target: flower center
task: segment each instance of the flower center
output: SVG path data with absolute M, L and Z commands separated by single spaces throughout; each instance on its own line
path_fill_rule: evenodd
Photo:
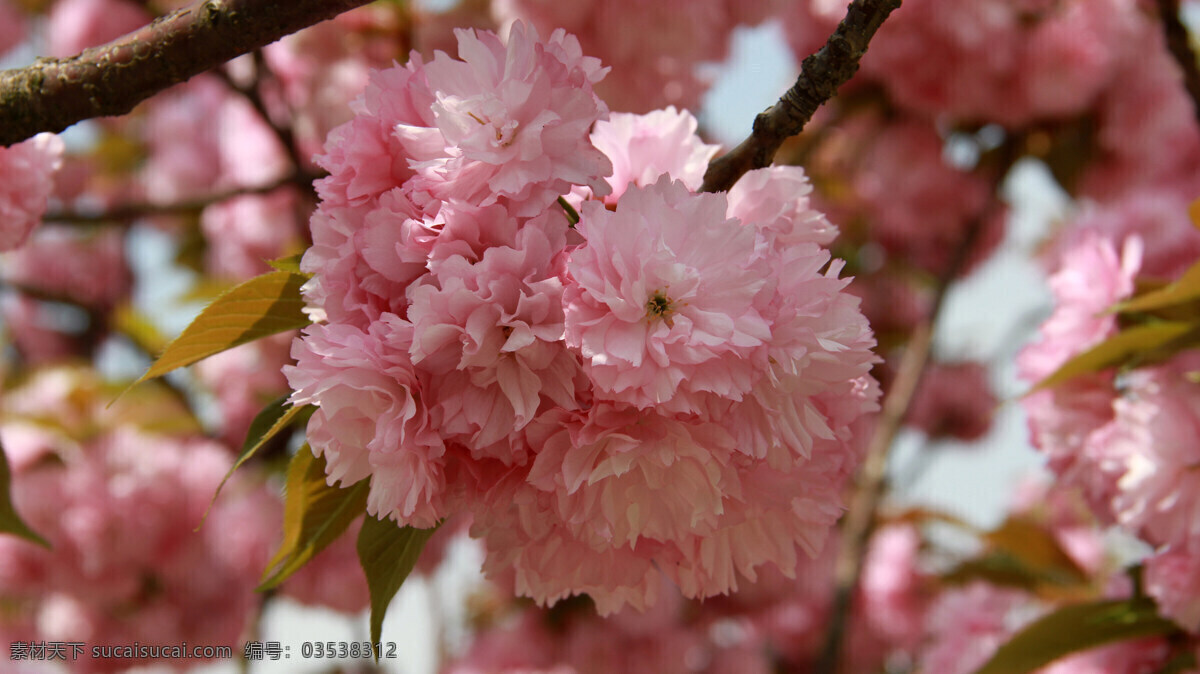
M 674 311 L 674 302 L 666 294 L 664 290 L 656 290 L 646 302 L 646 317 L 651 320 L 658 318 L 664 319 L 669 325 L 671 316 Z

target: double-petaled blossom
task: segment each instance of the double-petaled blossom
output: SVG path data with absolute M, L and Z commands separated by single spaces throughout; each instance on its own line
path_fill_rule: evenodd
M 301 266 L 314 274 L 305 292 L 315 324 L 292 346 L 297 365 L 285 369 L 296 404 L 315 403 L 307 440 L 326 461 L 329 481 L 348 484 L 369 478 L 368 512 L 423 528 L 459 511 L 472 514 L 472 535 L 485 541 L 484 571 L 543 604 L 587 592 L 602 613 L 653 605 L 665 575 L 692 598 L 731 591 L 769 566 L 791 576 L 801 557 L 816 555 L 842 510 L 840 489 L 861 458 L 857 421 L 877 407 L 878 387 L 871 376 L 873 336 L 827 249 L 837 230 L 808 203 L 811 187 L 798 167 L 757 170 L 731 195 L 694 194 L 714 149 L 696 138 L 694 118 L 674 110 L 613 117 L 590 89 L 605 70 L 581 54 L 575 39 L 558 31 L 546 42 L 518 23 L 505 43 L 492 34 L 459 31 L 459 60 L 443 55 L 373 74 L 353 120 L 332 133 L 322 163 L 332 174 L 318 186 L 323 201 L 312 220 L 314 244 Z M 558 197 L 581 206 L 573 225 Z

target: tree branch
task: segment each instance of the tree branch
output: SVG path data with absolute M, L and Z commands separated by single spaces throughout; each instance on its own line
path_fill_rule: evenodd
M 787 138 L 800 133 L 819 107 L 836 93 L 837 89 L 854 75 L 871 39 L 887 17 L 901 5 L 901 0 L 853 0 L 848 7 L 846 16 L 821 49 L 804 60 L 796 82 L 775 105 L 757 116 L 750 136 L 728 153 L 712 161 L 706 171 L 701 192 L 727 191 L 745 172 L 770 165 L 778 149 Z
M 139 202 L 126 203 L 93 212 L 82 212 L 68 209 L 47 211 L 43 218 L 44 222 L 73 225 L 90 225 L 110 223 L 128 223 L 139 218 L 168 215 L 179 215 L 198 213 L 209 206 L 241 196 L 267 194 L 288 186 L 294 186 L 306 192 L 312 191 L 312 181 L 320 177 L 297 172 L 279 180 L 259 186 L 233 188 L 229 190 L 171 203 Z
M 1186 89 L 1192 99 L 1194 111 L 1199 122 L 1200 120 L 1200 68 L 1197 64 L 1197 56 L 1192 49 L 1188 32 L 1179 17 L 1179 0 L 1156 0 L 1165 35 L 1168 49 L 1183 71 Z
M 44 131 L 58 132 L 82 120 L 95 117 L 127 114 L 141 101 L 162 90 L 297 31 L 367 3 L 371 0 L 289 0 L 275 3 L 261 0 L 204 0 L 189 7 L 175 11 L 117 40 L 66 59 L 40 59 L 28 67 L 0 72 L 0 145 L 9 146 Z

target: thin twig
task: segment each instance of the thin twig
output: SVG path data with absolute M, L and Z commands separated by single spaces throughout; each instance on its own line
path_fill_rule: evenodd
M 66 59 L 41 59 L 24 68 L 0 71 L 0 145 L 8 146 L 44 131 L 57 132 L 88 118 L 126 114 L 143 100 L 167 88 L 302 29 L 368 3 L 370 0 L 289 0 L 285 2 L 264 2 L 260 0 L 206 0 L 164 16 L 119 39 Z
M 703 192 L 728 191 L 745 172 L 770 165 L 778 149 L 787 138 L 800 133 L 819 107 L 834 96 L 838 88 L 854 75 L 871 39 L 887 17 L 901 5 L 901 0 L 853 0 L 848 7 L 846 16 L 822 48 L 804 60 L 796 82 L 775 105 L 757 116 L 750 136 L 728 153 L 712 161 L 709 165 L 701 188 Z
M 1186 89 L 1191 97 L 1197 120 L 1200 121 L 1200 69 L 1197 65 L 1197 57 L 1191 46 L 1189 33 L 1179 17 L 1179 0 L 1157 0 L 1157 4 L 1163 26 L 1168 49 L 1183 71 Z
M 127 203 L 96 212 L 83 212 L 71 210 L 48 211 L 42 219 L 46 222 L 87 225 L 99 223 L 128 223 L 140 218 L 165 215 L 180 215 L 199 212 L 208 206 L 241 196 L 266 194 L 288 186 L 297 186 L 311 191 L 312 176 L 294 174 L 277 181 L 260 186 L 236 188 L 192 199 L 165 204 L 149 202 Z
M 303 170 L 308 166 L 300 156 L 290 124 L 279 123 L 271 115 L 261 94 L 261 87 L 268 78 L 263 76 L 269 71 L 261 49 L 253 51 L 255 71 L 253 81 L 247 86 L 240 85 L 222 68 L 215 69 L 211 72 L 224 82 L 227 87 L 247 100 L 280 142 L 285 152 L 297 170 Z

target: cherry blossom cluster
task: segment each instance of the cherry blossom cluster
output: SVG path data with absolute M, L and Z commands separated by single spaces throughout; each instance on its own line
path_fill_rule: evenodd
M 838 232 L 807 200 L 812 189 L 800 168 L 775 167 L 750 173 L 729 194 L 696 194 L 705 165 L 716 150 L 696 138 L 694 117 L 671 108 L 642 116 L 612 114 L 592 89 L 607 72 L 561 29 L 544 41 L 519 21 L 504 42 L 491 32 L 458 31 L 458 60 L 440 52 L 427 62 L 414 52 L 406 65 L 374 72 L 352 120 L 332 132 L 320 164 L 331 174 L 317 185 L 322 200 L 311 222 L 314 243 L 301 264 L 312 276 L 304 291 L 315 322 L 292 346 L 296 366 L 285 368 L 296 404 L 315 404 L 307 441 L 326 462 L 331 485 L 370 479 L 368 513 L 425 529 L 460 511 L 473 514 L 472 535 L 486 542 L 485 572 L 544 604 L 585 592 L 603 613 L 653 605 L 665 574 L 690 598 L 733 591 L 765 564 L 791 576 L 801 555 L 816 556 L 841 512 L 841 487 L 860 459 L 861 418 L 877 408 L 878 386 L 869 374 L 874 339 L 827 246 Z
M 1049 465 L 1064 485 L 1078 487 L 1100 520 L 1117 524 L 1154 547 L 1155 552 L 1147 561 L 1147 592 L 1159 600 L 1162 611 L 1190 631 L 1200 630 L 1200 606 L 1194 589 L 1200 585 L 1200 570 L 1193 561 L 1200 552 L 1200 507 L 1193 467 L 1200 459 L 1194 439 L 1200 426 L 1200 388 L 1190 374 L 1200 366 L 1196 353 L 1185 351 L 1163 362 L 1118 375 L 1109 370 L 1078 376 L 1053 388 L 1036 392 L 1023 399 L 1033 442 L 1049 458 Z M 1118 316 L 1110 308 L 1133 295 L 1138 283 L 1155 277 L 1144 260 L 1173 253 L 1170 249 L 1197 239 L 1195 230 L 1146 230 L 1117 240 L 1106 231 L 1111 215 L 1086 211 L 1071 238 L 1057 251 L 1061 256 L 1049 281 L 1058 306 L 1041 328 L 1038 340 L 1024 349 L 1018 361 L 1021 375 L 1030 382 L 1040 381 L 1074 356 L 1118 333 Z
M 186 641 L 200 646 L 236 643 L 256 613 L 258 601 L 253 591 L 276 536 L 281 505 L 277 494 L 247 474 L 234 475 L 210 511 L 213 494 L 234 461 L 232 452 L 222 444 L 194 435 L 151 431 L 129 415 L 137 405 L 108 408 L 109 396 L 90 372 L 81 368 L 41 369 L 20 387 L 6 393 L 0 433 L 13 474 L 12 501 L 21 518 L 53 547 L 47 548 L 11 535 L 0 536 L 0 601 L 10 608 L 0 620 L 5 640 L 84 642 L 90 645 L 166 644 Z M 77 659 L 71 666 L 76 671 L 123 671 L 133 662 L 86 658 Z M 160 405 L 151 415 L 161 424 L 168 408 Z

